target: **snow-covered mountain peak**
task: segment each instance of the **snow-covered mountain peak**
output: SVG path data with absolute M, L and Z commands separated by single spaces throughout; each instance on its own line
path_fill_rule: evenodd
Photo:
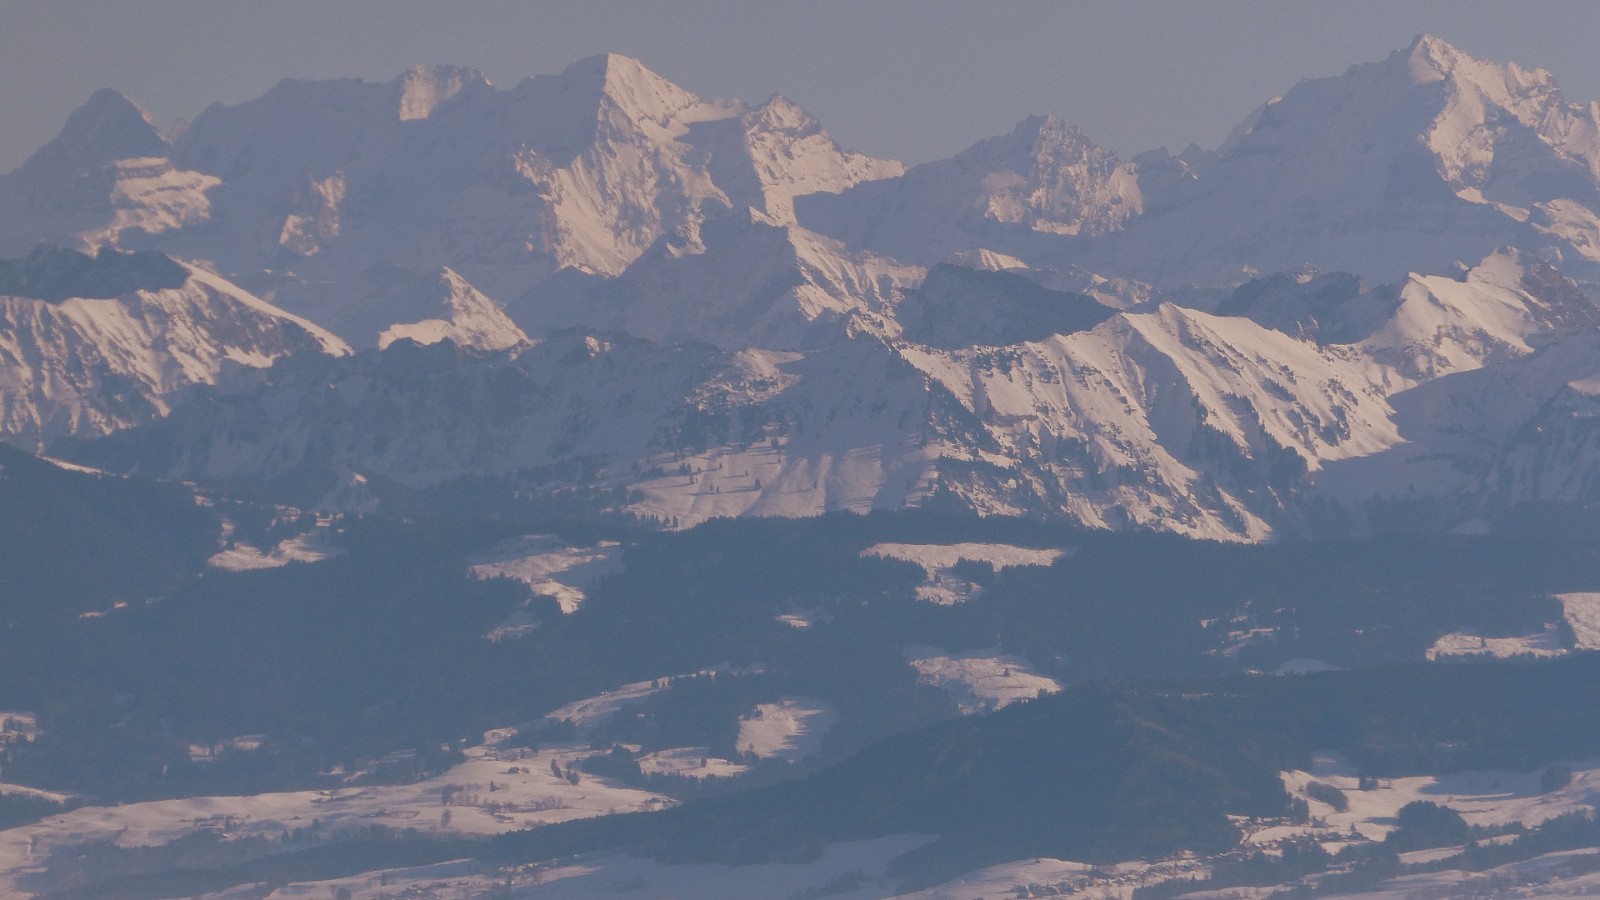
M 1170 196 L 1152 204 L 1123 231 L 1072 260 L 1093 269 L 1159 281 L 1227 283 L 1245 271 L 1282 271 L 1306 264 L 1358 274 L 1376 282 L 1397 281 L 1411 271 L 1446 272 L 1458 260 L 1477 260 L 1505 244 L 1584 265 L 1600 261 L 1600 109 L 1567 102 L 1548 73 L 1480 59 L 1426 35 L 1383 60 L 1354 66 L 1338 76 L 1305 80 L 1250 115 L 1194 180 L 1175 179 Z
M 980 141 L 955 157 L 913 167 L 902 176 L 857 186 L 837 199 L 821 196 L 805 198 L 800 205 L 800 224 L 852 243 L 921 264 L 934 264 L 953 253 L 988 246 L 1027 259 L 1025 250 L 1049 241 L 1038 236 L 1090 236 L 1116 230 L 1144 208 L 1136 167 L 1090 141 L 1078 128 L 1048 115 L 1024 119 L 1010 133 Z
M 460 347 L 485 351 L 505 350 L 529 344 L 529 339 L 511 320 L 500 305 L 479 291 L 457 272 L 447 267 L 438 271 L 436 279 L 417 285 L 412 306 L 432 308 L 433 317 L 390 326 L 378 336 L 377 345 L 380 350 L 401 339 L 409 339 L 423 345 L 449 340 Z
M 594 97 L 636 121 L 649 121 L 665 128 L 681 112 L 700 103 L 700 98 L 652 71 L 637 59 L 615 53 L 604 53 L 571 63 L 558 77 L 573 90 Z
M 165 155 L 170 148 L 147 113 L 118 91 L 106 87 L 94 92 L 84 103 L 71 113 L 57 137 L 39 149 L 14 173 L 12 177 L 49 177 L 53 175 L 78 174 L 119 159 Z
M 1460 279 L 1412 274 L 1401 287 L 1387 323 L 1357 345 L 1379 362 L 1395 367 L 1403 381 L 1419 382 L 1454 372 L 1473 370 L 1493 361 L 1526 355 L 1559 335 L 1591 330 L 1600 325 L 1600 310 L 1570 282 L 1547 264 L 1509 247 L 1489 254 Z
M 769 222 L 784 225 L 795 224 L 794 197 L 817 193 L 837 193 L 858 184 L 900 176 L 906 170 L 900 162 L 879 159 L 841 149 L 808 111 L 779 94 L 743 114 L 739 120 L 742 147 L 737 169 L 729 165 L 717 166 L 712 175 L 722 182 L 732 201 L 758 208 Z M 756 192 L 744 187 L 753 174 Z
M 1510 290 L 1524 290 L 1531 268 L 1544 264 L 1513 247 L 1503 247 L 1490 254 L 1465 273 L 1465 281 L 1470 284 L 1480 284 Z
M 141 155 L 159 151 L 164 145 L 156 125 L 149 115 L 121 92 L 110 88 L 102 88 L 92 93 L 88 100 L 70 115 L 60 137 L 67 143 L 78 145 L 93 143 L 97 138 L 112 136 L 127 142 L 142 142 L 143 146 L 126 148 L 139 150 Z
M 746 114 L 746 127 L 754 129 L 758 127 L 784 131 L 797 137 L 821 131 L 820 123 L 810 112 L 781 94 L 774 94 L 766 101 Z
M 1419 34 L 1408 48 L 1394 53 L 1395 58 L 1403 59 L 1407 70 L 1414 84 L 1429 84 L 1444 80 L 1458 63 L 1471 58 L 1442 39 L 1428 34 Z
M 1409 47 L 1394 54 L 1391 60 L 1404 62 L 1405 67 L 1415 85 L 1425 85 L 1447 80 L 1473 84 L 1501 100 L 1509 100 L 1511 95 L 1538 86 L 1553 90 L 1555 86 L 1551 73 L 1542 69 L 1527 70 L 1513 62 L 1500 64 L 1474 56 L 1433 35 L 1423 34 L 1415 38 Z
M 398 94 L 398 115 L 403 122 L 429 118 L 436 107 L 465 90 L 479 90 L 491 87 L 488 79 L 476 69 L 446 65 L 414 65 L 393 82 Z

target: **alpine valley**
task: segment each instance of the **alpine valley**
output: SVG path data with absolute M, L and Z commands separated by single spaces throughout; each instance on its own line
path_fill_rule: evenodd
M 502 88 L 467 67 L 415 66 L 387 83 L 293 80 L 165 131 L 122 93 L 97 91 L 0 186 L 0 704 L 0 895 L 78 897 L 520 896 L 869 897 L 1480 895 L 1600 890 L 1600 473 L 1600 105 L 1567 99 L 1549 73 L 1480 59 L 1427 35 L 1384 59 L 1296 85 L 1250 114 L 1220 147 L 1119 157 L 1064 120 L 1037 115 L 948 159 L 909 166 L 843 149 L 796 103 L 702 99 L 615 53 Z

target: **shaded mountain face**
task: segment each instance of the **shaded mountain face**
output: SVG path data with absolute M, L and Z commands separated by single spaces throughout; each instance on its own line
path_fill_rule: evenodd
M 23 259 L 0 261 L 0 294 L 56 302 L 73 298 L 108 299 L 137 290 L 161 290 L 178 288 L 188 280 L 188 270 L 165 255 L 153 252 L 121 252 L 111 248 L 103 248 L 93 256 L 68 249 L 42 245 Z
M 68 471 L 9 446 L 0 445 L 0 615 L 10 626 L 33 619 L 69 621 L 84 611 L 108 608 L 114 601 L 160 595 L 205 561 L 215 549 L 220 525 L 216 512 L 197 503 L 194 493 L 180 485 L 138 481 L 104 474 Z
M 941 263 L 933 267 L 917 290 L 909 292 L 896 311 L 905 339 L 943 349 L 955 349 L 979 345 L 1009 345 L 1048 338 L 1052 335 L 1086 331 L 1113 315 L 1114 311 L 1088 296 L 1049 289 L 1021 275 L 1002 271 L 982 271 Z
M 1061 120 L 1038 116 L 951 159 L 907 169 L 837 148 L 812 116 L 779 96 L 759 106 L 697 98 L 627 58 L 608 54 L 501 90 L 470 69 L 418 66 L 391 82 L 285 82 L 255 101 L 211 108 L 169 141 L 120 95 L 97 93 L 58 139 L 0 182 L 3 241 L 59 236 L 99 256 L 50 252 L 6 268 L 12 303 L 6 434 L 29 446 L 71 436 L 79 459 L 165 477 L 278 480 L 314 468 L 322 485 L 360 473 L 416 487 L 517 471 L 579 471 L 641 517 L 687 524 L 713 517 L 923 506 L 1238 540 L 1371 527 L 1374 503 L 1435 503 L 1449 527 L 1555 491 L 1492 473 L 1546 445 L 1518 437 L 1552 409 L 1580 408 L 1596 314 L 1581 222 L 1597 204 L 1595 110 L 1564 100 L 1548 74 L 1476 60 L 1430 37 L 1385 60 L 1299 85 L 1252 116 L 1219 151 L 1152 152 L 1122 161 Z M 1489 379 L 1507 400 L 1485 418 L 1470 385 Z M 81 442 L 133 427 L 101 447 Z

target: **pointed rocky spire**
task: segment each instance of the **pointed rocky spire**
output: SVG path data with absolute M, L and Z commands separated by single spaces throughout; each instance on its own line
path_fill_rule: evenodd
M 95 92 L 69 116 L 61 132 L 32 155 L 19 171 L 34 171 L 43 166 L 62 166 L 81 169 L 99 166 L 117 159 L 165 155 L 170 148 L 149 116 L 122 94 L 107 87 Z
M 673 114 L 700 101 L 697 96 L 653 72 L 636 59 L 616 53 L 604 53 L 578 61 L 565 69 L 559 77 L 581 90 L 591 91 L 600 99 L 606 100 L 630 118 L 665 124 Z

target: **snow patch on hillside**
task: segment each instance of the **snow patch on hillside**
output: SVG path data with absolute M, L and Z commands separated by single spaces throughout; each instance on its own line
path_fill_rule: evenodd
M 237 572 L 277 568 L 293 563 L 315 563 L 344 554 L 344 550 L 329 545 L 325 535 L 319 532 L 307 532 L 281 541 L 268 552 L 246 544 L 238 544 L 214 554 L 207 561 L 208 566 L 226 571 Z
M 547 714 L 545 719 L 569 723 L 577 727 L 580 733 L 606 721 L 625 708 L 656 693 L 669 689 L 675 677 L 713 676 L 753 674 L 761 670 L 746 668 L 708 668 L 688 675 L 664 677 L 626 684 L 614 689 L 567 704 Z
M 776 702 L 760 704 L 740 719 L 736 749 L 763 758 L 779 758 L 791 763 L 819 753 L 823 734 L 836 723 L 838 715 L 831 705 L 820 701 L 803 698 L 786 698 Z
M 909 663 L 919 673 L 919 683 L 942 688 L 953 697 L 963 715 L 990 712 L 1018 701 L 1058 692 L 1063 687 L 1056 680 L 1037 673 L 1028 661 L 1017 656 L 969 654 L 950 657 L 934 647 L 911 646 L 904 651 Z
M 1063 555 L 1070 556 L 1074 550 L 1053 548 L 1028 548 L 996 543 L 963 542 L 952 544 L 927 544 L 881 543 L 873 545 L 861 551 L 861 557 L 877 557 L 897 559 L 916 564 L 930 574 L 948 570 L 962 560 L 989 562 L 996 570 L 1016 566 L 1035 566 L 1048 567 Z
M 1600 593 L 1583 592 L 1554 595 L 1562 603 L 1564 617 L 1575 638 L 1575 650 L 1591 650 L 1600 649 Z
M 637 761 L 642 772 L 647 775 L 670 775 L 700 780 L 713 777 L 735 777 L 748 771 L 750 767 L 711 755 L 708 747 L 686 747 L 662 750 L 637 756 Z
M 536 594 L 553 598 L 564 613 L 574 613 L 586 598 L 585 590 L 598 580 L 619 571 L 621 566 L 618 544 L 613 541 L 603 541 L 590 547 L 576 547 L 553 535 L 525 535 L 497 545 L 470 559 L 470 571 L 479 578 L 508 577 L 524 583 Z
M 1531 826 L 1562 815 L 1591 810 L 1600 800 L 1600 759 L 1569 763 L 1573 776 L 1568 785 L 1549 792 L 1541 791 L 1542 769 L 1527 773 L 1495 770 L 1470 771 L 1438 776 L 1428 775 L 1378 780 L 1376 789 L 1362 791 L 1356 767 L 1335 754 L 1319 754 L 1310 771 L 1291 771 L 1280 774 L 1287 791 L 1308 803 L 1313 817 L 1327 823 L 1322 830 L 1312 826 L 1281 826 L 1250 836 L 1253 841 L 1276 840 L 1294 833 L 1357 833 L 1367 840 L 1382 841 L 1396 826 L 1395 816 L 1402 807 L 1414 801 L 1426 801 L 1457 810 L 1470 825 L 1502 825 L 1516 822 Z M 1307 787 L 1313 780 L 1340 790 L 1349 804 L 1343 812 L 1307 793 Z
M 1051 566 L 1059 557 L 1072 555 L 1073 549 L 1033 549 L 993 543 L 921 544 L 882 543 L 863 549 L 860 556 L 895 559 L 916 564 L 924 570 L 925 580 L 915 588 L 917 599 L 941 605 L 949 605 L 970 599 L 981 593 L 981 587 L 954 574 L 953 569 L 962 560 L 988 563 L 996 570 L 1017 566 Z

